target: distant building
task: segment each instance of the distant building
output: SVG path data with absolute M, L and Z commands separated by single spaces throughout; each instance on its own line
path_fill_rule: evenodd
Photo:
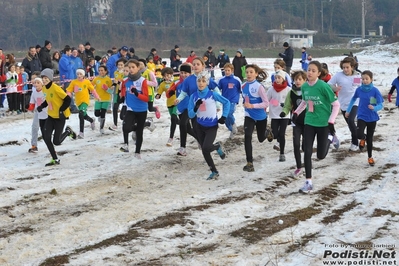
M 287 29 L 281 28 L 283 29 L 276 29 L 268 30 L 267 32 L 271 34 L 273 34 L 273 41 L 270 46 L 274 46 L 278 47 L 282 46 L 284 42 L 288 42 L 292 48 L 297 48 L 307 47 L 308 48 L 313 47 L 313 37 L 317 32 L 318 31 L 314 31 L 305 29 L 300 30 L 298 29 Z
M 111 7 L 113 0 L 89 0 L 89 5 L 91 17 L 92 22 L 98 21 L 102 21 L 106 20 L 108 16 L 111 11 Z

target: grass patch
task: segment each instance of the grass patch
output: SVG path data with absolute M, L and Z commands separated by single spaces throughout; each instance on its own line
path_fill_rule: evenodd
M 350 210 L 361 204 L 354 201 L 352 201 L 352 202 L 346 205 L 339 209 L 336 209 L 332 211 L 332 215 L 327 216 L 323 218 L 321 222 L 324 224 L 328 224 L 333 223 L 341 219 L 343 213 L 347 212 Z
M 399 213 L 391 211 L 392 210 L 385 210 L 377 208 L 376 208 L 371 216 L 372 217 L 379 217 L 389 215 L 391 215 L 391 217 L 396 217 L 394 216 L 399 215 Z

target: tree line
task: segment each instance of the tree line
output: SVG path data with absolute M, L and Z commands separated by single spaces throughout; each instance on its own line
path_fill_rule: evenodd
M 0 17 L 1 29 L 0 48 L 14 50 L 26 48 L 31 45 L 40 44 L 46 39 L 50 39 L 55 47 L 63 47 L 66 43 L 75 44 L 89 40 L 100 49 L 122 44 L 133 45 L 137 48 L 159 47 L 161 49 L 167 49 L 178 43 L 183 44 L 187 47 L 203 47 L 209 44 L 238 47 L 260 48 L 267 46 L 272 37 L 266 33 L 268 29 L 287 28 L 317 30 L 319 36 L 322 32 L 332 41 L 337 34 L 361 35 L 362 3 L 365 3 L 365 14 L 366 34 L 371 30 L 377 30 L 380 25 L 384 27 L 384 34 L 389 36 L 399 31 L 399 16 L 397 16 L 397 0 L 144 0 L 113 0 L 108 18 L 100 23 L 91 23 L 93 0 L 71 0 L 65 1 L 43 0 L 15 0 L 11 1 L 0 0 L 0 9 L 2 13 Z M 142 27 L 125 23 L 142 20 L 147 24 Z

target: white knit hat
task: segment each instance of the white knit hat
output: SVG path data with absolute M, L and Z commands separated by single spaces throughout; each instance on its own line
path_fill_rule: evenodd
M 81 74 L 84 76 L 85 75 L 85 71 L 82 69 L 80 68 L 76 70 L 76 74 L 80 73 Z

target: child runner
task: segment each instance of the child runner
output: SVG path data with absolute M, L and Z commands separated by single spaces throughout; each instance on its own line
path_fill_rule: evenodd
M 104 135 L 104 128 L 106 112 L 111 100 L 111 96 L 113 92 L 111 79 L 107 76 L 108 72 L 107 67 L 103 65 L 99 67 L 99 75 L 93 79 L 92 83 L 101 101 L 95 101 L 95 115 L 98 119 L 100 123 L 100 133 Z
M 126 114 L 123 123 L 123 129 L 124 145 L 119 149 L 124 152 L 129 152 L 128 139 L 128 134 L 133 131 L 135 132 L 133 139 L 137 140 L 136 141 L 135 157 L 138 159 L 142 159 L 140 154 L 143 141 L 143 132 L 146 122 L 148 103 L 149 99 L 147 81 L 140 73 L 140 62 L 134 59 L 128 60 L 129 73 L 128 77 L 122 84 L 121 96 L 124 97 L 127 108 Z
M 166 102 L 169 113 L 171 118 L 170 133 L 169 138 L 166 145 L 170 147 L 173 145 L 173 140 L 176 127 L 178 123 L 177 108 L 174 104 L 176 97 L 175 95 L 172 95 L 172 97 L 167 97 L 167 102 Z M 166 67 L 162 69 L 162 74 L 164 81 L 159 85 L 156 97 L 155 98 L 159 100 L 163 92 L 167 92 L 167 90 L 171 88 L 170 87 L 174 85 L 173 80 L 173 73 L 174 73 L 173 69 L 169 67 Z
M 285 71 L 286 69 L 286 64 L 283 59 L 276 59 L 274 62 L 274 68 L 275 72 L 281 70 Z M 293 86 L 292 85 L 292 81 L 290 76 L 287 72 L 286 75 L 285 80 L 286 80 L 289 87 Z M 274 72 L 271 76 L 271 81 L 274 82 L 275 78 L 275 74 Z
M 283 109 L 279 117 L 286 117 L 290 112 L 292 113 L 295 111 L 302 100 L 301 86 L 305 83 L 307 76 L 304 71 L 297 71 L 292 74 L 292 79 L 295 80 L 291 90 L 288 94 L 285 101 Z M 302 137 L 302 151 L 303 149 L 303 142 L 304 126 L 304 122 L 305 112 L 302 112 L 296 119 L 295 124 L 292 124 L 293 128 L 293 142 L 294 154 L 296 162 L 296 169 L 293 174 L 294 177 L 298 177 L 302 173 L 301 150 L 301 135 Z
M 191 125 L 188 121 L 189 121 L 187 107 L 185 104 L 182 103 L 177 105 L 177 112 L 179 116 L 180 143 L 180 147 L 177 155 L 183 156 L 187 155 L 186 149 L 187 133 L 196 139 L 195 134 Z M 174 85 L 169 89 L 167 93 L 167 97 L 177 97 L 181 94 L 182 84 L 185 79 L 191 75 L 192 68 L 191 64 L 185 63 L 180 66 L 180 77 L 178 81 L 176 81 Z
M 397 74 L 398 76 L 392 81 L 391 88 L 388 94 L 388 101 L 391 102 L 392 102 L 392 95 L 395 90 L 397 90 L 397 94 L 399 92 L 399 67 L 397 70 Z M 395 104 L 399 107 L 399 99 L 398 95 L 397 95 Z
M 316 135 L 317 135 L 317 158 L 321 160 L 325 158 L 328 152 L 330 143 L 329 134 L 335 136 L 334 122 L 339 112 L 340 105 L 334 93 L 328 84 L 319 79 L 322 69 L 321 63 L 318 61 L 311 61 L 309 64 L 307 74 L 307 82 L 302 85 L 301 90 L 303 99 L 301 103 L 292 115 L 292 121 L 295 125 L 297 118 L 306 108 L 304 134 L 304 156 L 306 179 L 304 186 L 298 191 L 301 193 L 308 193 L 313 190 L 312 177 L 312 160 L 313 146 Z M 336 141 L 333 137 L 333 143 Z
M 267 138 L 270 143 L 273 139 L 273 135 L 271 131 L 267 129 L 267 115 L 266 110 L 269 105 L 265 89 L 260 82 L 267 78 L 267 74 L 258 66 L 254 64 L 250 64 L 246 66 L 246 74 L 247 80 L 242 87 L 242 92 L 244 100 L 244 108 L 245 112 L 244 125 L 244 141 L 246 158 L 247 164 L 243 167 L 243 171 L 251 172 L 255 171 L 253 163 L 252 144 L 252 135 L 256 126 L 258 141 L 262 143 Z
M 193 60 L 193 65 L 192 70 L 194 74 L 187 77 L 184 81 L 181 86 L 181 90 L 179 95 L 175 101 L 175 103 L 178 107 L 179 111 L 182 113 L 188 106 L 188 102 L 189 98 L 192 94 L 198 90 L 197 83 L 197 75 L 205 70 L 205 63 L 203 59 L 198 57 Z M 208 86 L 209 89 L 218 92 L 220 95 L 220 91 L 218 87 L 216 82 L 212 79 L 210 79 Z M 181 116 L 180 119 L 180 123 L 184 126 L 189 122 L 188 117 Z M 194 137 L 196 132 L 195 130 L 197 123 L 197 119 L 191 119 L 191 123 L 193 128 Z M 217 109 L 220 109 L 220 104 L 217 104 Z
M 85 78 L 85 72 L 83 69 L 79 69 L 76 71 L 77 79 L 73 80 L 66 89 L 68 96 L 72 97 L 71 94 L 74 93 L 75 102 L 79 110 L 79 130 L 78 139 L 84 139 L 84 120 L 90 121 L 91 125 L 91 129 L 94 130 L 95 128 L 95 121 L 91 117 L 87 115 L 87 109 L 90 102 L 89 92 L 91 92 L 94 97 L 97 101 L 101 101 L 98 94 L 89 80 Z
M 120 87 L 125 75 L 124 72 L 124 67 L 127 61 L 126 59 L 122 57 L 122 58 L 118 59 L 116 63 L 117 69 L 114 73 L 114 80 L 113 87 L 114 85 L 113 98 L 113 109 L 112 107 L 113 113 L 113 123 L 114 123 L 109 129 L 114 131 L 118 129 L 117 125 L 118 123 L 118 114 L 120 102 Z
M 148 90 L 149 96 L 148 107 L 148 111 L 153 112 L 155 112 L 156 117 L 158 120 L 161 116 L 161 114 L 158 107 L 154 107 L 153 105 L 154 97 L 154 91 L 156 86 L 157 88 L 158 84 L 155 75 L 155 73 L 149 70 L 146 65 L 146 60 L 144 59 L 139 59 L 140 67 L 140 72 L 143 77 L 147 80 Z
M 352 151 L 356 151 L 359 149 L 358 146 L 357 127 L 355 121 L 357 113 L 358 105 L 359 100 L 355 102 L 351 110 L 349 117 L 346 117 L 347 108 L 351 99 L 354 94 L 355 90 L 361 85 L 361 76 L 355 69 L 357 68 L 357 64 L 354 58 L 350 57 L 345 57 L 340 63 L 341 72 L 337 72 L 328 82 L 334 92 L 336 92 L 338 96 L 338 100 L 340 104 L 341 112 L 348 126 L 351 133 L 351 144 L 349 150 Z
M 365 144 L 366 140 L 367 142 L 368 162 L 370 166 L 376 165 L 372 156 L 373 141 L 373 137 L 379 116 L 377 112 L 382 109 L 384 100 L 379 90 L 372 84 L 373 78 L 373 73 L 367 70 L 362 72 L 361 76 L 362 80 L 362 85 L 358 88 L 356 90 L 352 98 L 349 103 L 345 116 L 348 117 L 350 116 L 353 106 L 357 99 L 360 99 L 357 112 L 357 123 L 358 131 L 357 133 L 360 140 L 359 148 L 363 151 Z M 367 131 L 366 136 L 363 132 L 367 126 Z
M 76 139 L 76 134 L 68 125 L 62 134 L 65 125 L 65 121 L 71 114 L 69 107 L 71 99 L 65 92 L 63 89 L 53 82 L 53 69 L 46 68 L 41 73 L 44 85 L 43 90 L 45 97 L 45 101 L 41 105 L 36 108 L 39 113 L 45 108 L 48 107 L 48 117 L 45 122 L 43 139 L 52 157 L 51 161 L 44 166 L 58 165 L 60 162 L 55 151 L 54 145 L 61 145 L 67 136 L 71 136 L 74 139 Z M 53 141 L 50 140 L 54 131 Z
M 32 123 L 32 136 L 31 143 L 32 147 L 27 151 L 33 153 L 38 152 L 37 144 L 38 140 L 38 132 L 40 127 L 42 137 L 44 134 L 44 128 L 45 122 L 48 116 L 47 111 L 47 107 L 45 108 L 40 113 L 35 109 L 39 106 L 45 101 L 45 97 L 42 90 L 43 84 L 43 80 L 32 73 L 33 84 L 29 107 L 28 110 L 34 112 L 34 115 Z
M 271 119 L 271 127 L 274 138 L 277 139 L 277 143 L 273 148 L 280 151 L 279 161 L 282 162 L 286 161 L 284 152 L 285 150 L 285 134 L 287 126 L 289 121 L 289 117 L 285 118 L 280 117 L 287 95 L 290 89 L 291 88 L 287 86 L 287 82 L 285 78 L 288 74 L 282 70 L 278 70 L 275 74 L 275 79 L 273 83 L 271 88 L 269 88 L 266 94 L 269 104 L 269 116 Z
M 207 71 L 197 74 L 197 80 L 198 90 L 191 95 L 188 104 L 188 116 L 193 119 L 196 117 L 197 122 L 196 133 L 199 142 L 202 148 L 202 154 L 210 169 L 211 173 L 207 179 L 207 180 L 216 179 L 219 175 L 211 155 L 211 152 L 216 150 L 221 158 L 221 159 L 225 159 L 225 153 L 222 146 L 219 141 L 215 144 L 213 143 L 216 137 L 218 127 L 218 123 L 223 124 L 225 123 L 227 115 L 229 114 L 230 102 L 218 93 L 209 89 L 208 86 L 210 77 Z M 223 104 L 223 115 L 218 120 L 216 102 L 217 101 Z
M 237 132 L 237 127 L 235 121 L 234 113 L 236 109 L 236 105 L 238 104 L 240 97 L 242 84 L 240 79 L 234 75 L 234 66 L 230 63 L 225 63 L 224 66 L 224 76 L 218 82 L 218 86 L 222 92 L 222 95 L 230 101 L 230 111 L 226 119 L 226 123 L 225 124 L 228 129 L 231 133 L 229 134 L 231 139 Z

